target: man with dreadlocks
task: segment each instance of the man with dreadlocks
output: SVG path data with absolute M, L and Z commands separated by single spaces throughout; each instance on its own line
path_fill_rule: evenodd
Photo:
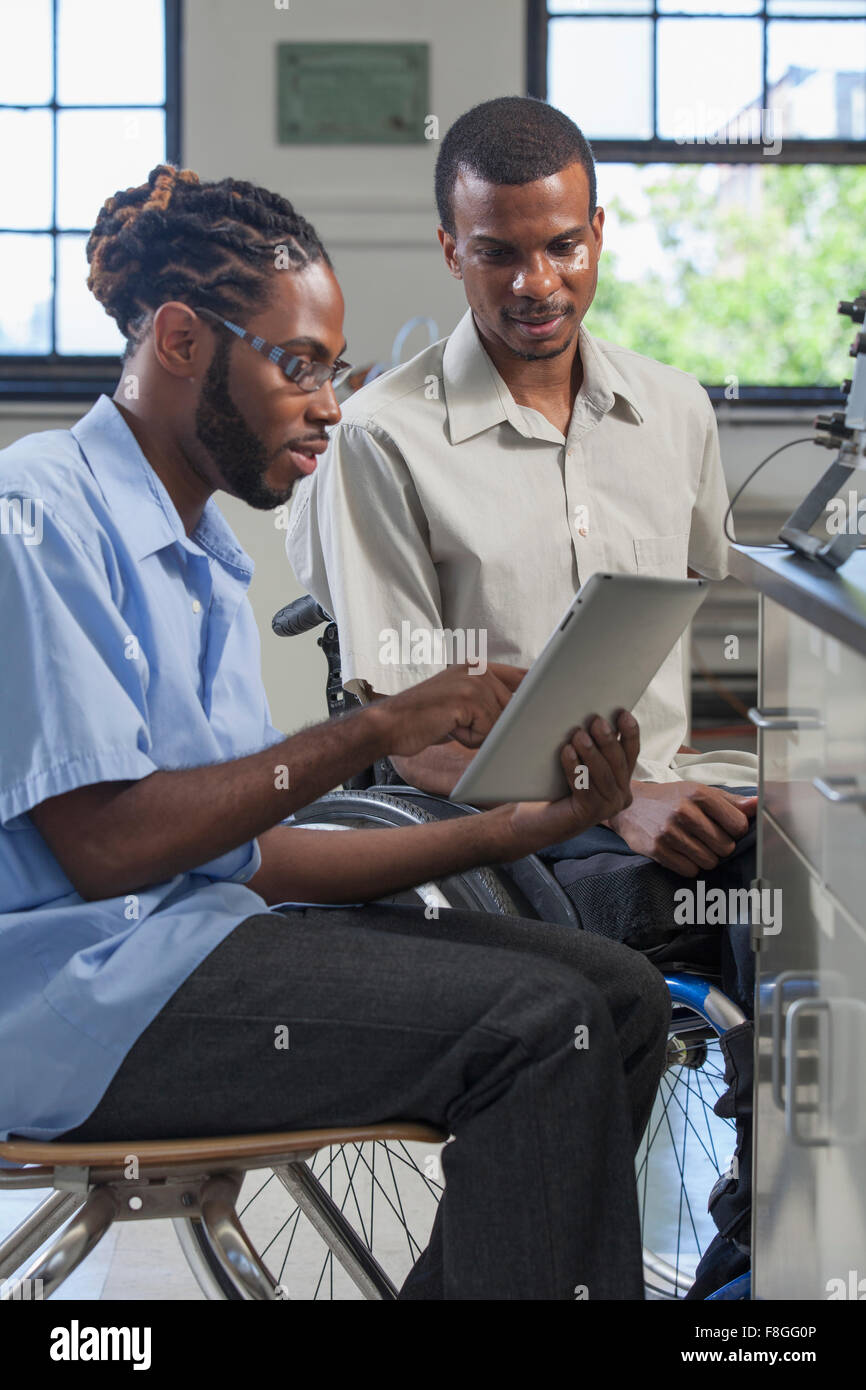
M 397 830 L 354 830 L 337 837 L 280 822 L 380 756 L 411 756 L 446 738 L 476 748 L 523 673 L 499 664 L 480 676 L 457 666 L 408 691 L 287 738 L 272 727 L 259 671 L 258 637 L 246 595 L 252 568 L 212 499 L 219 489 L 264 510 L 287 501 L 296 480 L 311 471 L 340 412 L 331 385 L 343 351 L 341 294 L 328 257 L 312 227 L 282 197 L 242 181 L 200 182 L 192 172 L 159 165 L 145 184 L 107 199 L 88 243 L 89 286 L 128 339 L 121 383 L 70 430 L 32 434 L 0 453 L 0 501 L 40 511 L 41 543 L 4 535 L 0 549 L 0 639 L 9 667 L 0 695 L 0 1047 L 0 1134 L 40 1138 L 141 1140 L 375 1122 L 398 1114 L 425 1119 L 456 1136 L 444 1153 L 447 1187 L 428 1247 L 401 1290 L 404 1298 L 570 1298 L 579 1284 L 595 1299 L 643 1297 L 633 1159 L 663 1067 L 669 1003 L 661 977 L 638 955 L 617 944 L 544 924 L 455 911 L 429 922 L 421 909 L 380 906 L 375 899 L 446 873 L 513 859 L 582 830 L 626 806 L 639 741 L 636 721 L 624 714 L 616 731 L 597 719 L 561 750 L 566 782 L 590 784 L 554 803 L 507 806 L 462 820 Z M 575 1025 L 588 1026 L 592 1047 L 575 1049 Z M 275 1028 L 289 1027 L 291 1048 L 274 1047 Z

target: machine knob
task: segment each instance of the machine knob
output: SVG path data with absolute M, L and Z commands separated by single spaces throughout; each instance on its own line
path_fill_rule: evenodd
M 854 430 L 845 424 L 845 415 L 839 411 L 832 414 L 816 416 L 813 425 L 815 429 L 827 432 L 835 438 L 853 438 Z
M 864 292 L 853 301 L 839 301 L 837 308 L 837 313 L 849 316 L 854 323 L 863 323 L 866 316 L 866 292 Z

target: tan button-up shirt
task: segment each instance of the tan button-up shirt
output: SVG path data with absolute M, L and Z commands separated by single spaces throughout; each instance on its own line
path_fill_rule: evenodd
M 687 566 L 714 580 L 728 573 L 722 520 L 728 502 L 712 403 L 695 377 L 579 331 L 583 378 L 565 438 L 539 411 L 517 404 L 481 343 L 469 310 L 451 335 L 351 396 L 314 475 L 299 484 L 290 518 L 286 549 L 296 575 L 338 622 L 344 684 L 363 697 L 362 680 L 385 695 L 398 692 L 452 660 L 476 658 L 529 666 L 541 650 L 578 588 L 595 570 L 686 578 Z M 756 781 L 755 758 L 738 752 L 678 756 L 687 725 L 682 643 L 676 645 L 634 711 L 643 731 L 637 777 L 664 782 L 678 777 L 734 785 Z M 465 633 L 466 657 L 451 634 Z

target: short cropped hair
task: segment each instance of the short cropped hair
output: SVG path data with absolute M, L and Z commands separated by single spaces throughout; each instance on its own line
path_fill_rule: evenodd
M 453 205 L 454 187 L 460 172 L 466 170 L 486 181 L 498 185 L 523 185 L 554 174 L 578 161 L 587 173 L 590 195 L 590 220 L 595 215 L 597 191 L 594 161 L 591 147 L 576 124 L 561 111 L 536 98 L 507 95 L 481 103 L 460 116 L 448 130 L 441 144 L 435 170 L 435 191 L 441 226 L 452 236 L 456 235 Z

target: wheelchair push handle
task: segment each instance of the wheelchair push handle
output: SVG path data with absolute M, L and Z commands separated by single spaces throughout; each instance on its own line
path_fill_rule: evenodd
M 272 629 L 277 636 L 299 635 L 315 628 L 322 623 L 330 623 L 332 620 L 330 616 L 318 603 L 311 594 L 307 594 L 284 607 L 275 614 L 272 620 Z

